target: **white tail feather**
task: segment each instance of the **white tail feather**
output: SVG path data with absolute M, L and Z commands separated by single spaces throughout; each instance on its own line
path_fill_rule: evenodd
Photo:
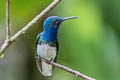
M 51 76 L 52 74 L 52 65 L 46 63 L 42 61 L 42 69 L 41 73 L 45 76 Z

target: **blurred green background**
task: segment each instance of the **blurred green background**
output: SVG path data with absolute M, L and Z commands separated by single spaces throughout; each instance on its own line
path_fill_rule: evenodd
M 35 47 L 36 37 L 38 33 L 39 33 L 43 30 L 43 26 L 42 25 L 45 18 L 52 15 L 61 16 L 59 17 L 77 16 L 81 18 L 77 19 L 71 20 L 65 22 L 61 24 L 58 35 L 59 39 L 59 53 L 57 63 L 59 63 L 63 65 L 79 71 L 87 75 L 95 78 L 98 80 L 120 80 L 120 0 L 61 0 L 63 1 L 47 15 L 45 16 L 30 28 L 25 35 L 24 35 L 20 38 L 8 48 L 5 52 L 5 57 L 1 59 L 0 60 L 0 80 L 84 80 L 60 69 L 56 68 L 55 69 L 52 76 L 50 77 L 45 77 L 41 75 L 36 66 L 35 57 Z M 12 35 L 14 34 L 34 18 L 35 14 L 36 15 L 43 10 L 46 6 L 50 4 L 53 0 L 11 0 L 11 23 Z M 5 36 L 5 0 L 0 0 L 0 46 L 4 42 Z

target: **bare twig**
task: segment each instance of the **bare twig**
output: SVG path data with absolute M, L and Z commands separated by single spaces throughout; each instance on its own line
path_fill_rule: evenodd
M 3 55 L 2 55 L 5 49 L 7 49 L 8 45 L 9 46 L 11 42 L 10 41 L 11 30 L 10 23 L 10 0 L 6 0 L 6 41 L 5 39 L 4 43 L 0 48 L 0 58 L 2 56 L 3 58 Z
M 33 21 L 31 21 L 19 31 L 14 35 L 12 37 L 11 36 L 9 40 L 5 40 L 5 41 L 1 47 L 0 48 L 0 55 L 2 55 L 5 50 L 17 39 L 19 38 L 17 37 L 19 37 L 25 33 L 28 29 L 42 17 L 45 15 L 55 7 L 61 0 L 54 0 L 50 5 L 39 14 L 35 17 L 31 20 Z
M 64 66 L 56 63 L 54 62 L 52 62 L 44 58 L 42 58 L 42 62 L 43 61 L 49 64 L 61 69 L 71 73 L 86 80 L 96 80 L 96 79 L 89 77 L 77 71 L 73 70 L 70 68 Z
M 6 40 L 10 39 L 11 30 L 10 25 L 10 0 L 7 0 L 6 3 Z

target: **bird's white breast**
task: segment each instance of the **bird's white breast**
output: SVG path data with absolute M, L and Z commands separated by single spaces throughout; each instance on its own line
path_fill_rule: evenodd
M 56 47 L 51 47 L 51 46 L 47 44 L 43 44 L 39 45 L 38 43 L 37 48 L 37 54 L 41 57 L 45 58 L 49 60 L 50 60 L 52 57 L 53 61 L 56 55 Z

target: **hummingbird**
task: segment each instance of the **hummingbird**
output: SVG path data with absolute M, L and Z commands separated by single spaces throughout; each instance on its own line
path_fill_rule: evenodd
M 54 67 L 52 65 L 48 64 L 41 60 L 43 58 L 44 58 L 50 61 L 55 62 L 56 62 L 57 57 L 58 53 L 58 35 L 57 37 L 58 30 L 60 26 L 60 24 L 64 21 L 71 19 L 77 18 L 79 18 L 75 16 L 71 17 L 66 17 L 64 18 L 56 16 L 51 16 L 49 17 L 45 20 L 43 25 L 44 29 L 43 32 L 39 33 L 37 37 L 36 46 L 36 58 L 37 56 L 36 61 L 38 69 L 41 73 L 43 76 L 51 76 L 52 74 L 53 69 Z

